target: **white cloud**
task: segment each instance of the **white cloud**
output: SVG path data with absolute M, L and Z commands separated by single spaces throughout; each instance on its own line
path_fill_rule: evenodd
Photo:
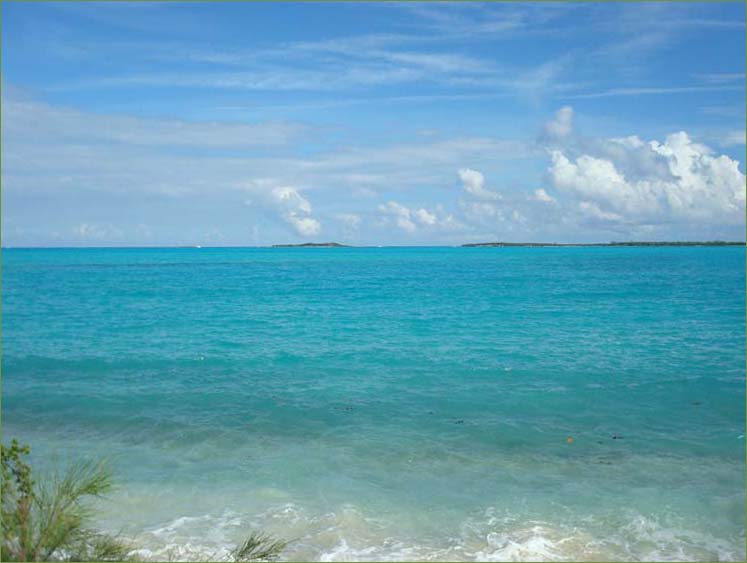
M 313 236 L 319 233 L 321 229 L 321 224 L 317 220 L 310 216 L 312 212 L 312 208 L 310 202 L 304 197 L 293 187 L 285 186 L 272 189 L 270 193 L 270 200 L 276 208 L 280 209 L 282 218 L 288 223 L 293 226 L 298 234 L 304 236 Z
M 3 96 L 2 105 L 3 136 L 14 144 L 30 138 L 38 142 L 40 129 L 54 132 L 56 137 L 70 144 L 84 142 L 123 144 L 142 146 L 196 146 L 208 148 L 220 147 L 277 146 L 287 144 L 309 129 L 299 123 L 279 122 L 268 122 L 252 124 L 217 122 L 194 122 L 172 119 L 145 118 L 116 114 L 91 113 L 65 107 L 52 105 L 10 94 Z
M 310 214 L 312 210 L 310 202 L 305 198 L 293 187 L 276 187 L 270 193 L 271 198 L 278 206 L 288 210 L 305 214 Z
M 744 104 L 730 104 L 726 105 L 714 105 L 704 106 L 700 108 L 700 112 L 706 115 L 712 115 L 722 117 L 739 118 L 744 116 L 745 112 Z
M 285 42 L 266 49 L 240 50 L 226 46 L 212 50 L 199 50 L 190 45 L 168 44 L 165 50 L 162 43 L 158 45 L 160 58 L 170 61 L 185 61 L 202 63 L 206 69 L 201 72 L 131 73 L 103 76 L 60 84 L 56 89 L 69 90 L 118 87 L 123 85 L 186 87 L 199 87 L 248 90 L 297 90 L 338 91 L 342 89 L 406 83 L 426 79 L 430 82 L 450 84 L 456 81 L 478 82 L 490 79 L 498 70 L 494 61 L 452 52 L 425 52 L 401 47 L 406 43 L 419 44 L 428 39 L 421 35 L 381 34 L 371 34 L 313 41 Z
M 552 161 L 550 172 L 553 183 L 557 188 L 570 192 L 574 192 L 583 197 L 619 202 L 627 206 L 635 205 L 644 209 L 656 201 L 642 201 L 644 193 L 633 198 L 636 187 L 629 185 L 615 167 L 611 161 L 584 155 L 580 156 L 575 163 L 570 160 L 559 150 L 554 150 L 551 154 Z M 647 187 L 641 185 L 641 192 Z
M 566 106 L 559 109 L 555 114 L 554 118 L 546 123 L 544 128 L 546 136 L 551 139 L 561 139 L 567 137 L 572 131 L 573 108 L 569 106 Z
M 382 214 L 393 217 L 398 227 L 403 230 L 409 233 L 413 233 L 417 230 L 417 226 L 412 220 L 412 214 L 410 209 L 394 201 L 390 201 L 385 204 L 379 205 L 378 209 Z
M 422 208 L 415 211 L 415 216 L 417 220 L 421 223 L 425 225 L 435 225 L 437 221 L 437 217 L 433 214 Z
M 295 187 L 289 186 L 270 187 L 273 180 L 263 179 L 258 179 L 248 183 L 245 188 L 255 195 L 255 199 L 246 199 L 245 204 L 251 206 L 256 204 L 264 208 L 273 210 L 301 236 L 316 236 L 321 230 L 322 226 L 320 222 L 312 216 L 312 205 Z
M 355 146 L 315 152 L 312 159 L 306 150 L 284 151 L 284 147 L 291 142 L 294 149 L 307 147 L 301 134 L 311 128 L 287 123 L 207 123 L 85 112 L 30 100 L 17 91 L 5 88 L 2 102 L 3 142 L 3 193 L 64 193 L 72 201 L 73 196 L 88 197 L 91 193 L 152 194 L 176 197 L 234 197 L 250 178 L 267 178 L 272 186 L 287 185 L 335 192 L 337 197 L 373 197 L 395 185 L 401 190 L 410 190 L 414 186 L 432 185 L 464 161 L 480 163 L 497 159 L 521 159 L 537 153 L 530 143 L 486 137 L 439 138 L 389 145 Z M 245 151 L 250 145 L 266 150 Z
M 667 136 L 664 143 L 653 141 L 645 143 L 636 137 L 608 140 L 598 145 L 603 157 L 583 154 L 574 159 L 567 157 L 562 150 L 551 151 L 550 177 L 556 188 L 585 202 L 582 211 L 609 220 L 622 220 L 641 224 L 674 221 L 715 221 L 736 224 L 744 222 L 745 202 L 745 176 L 739 171 L 737 162 L 724 155 L 716 156 L 704 145 L 693 142 L 684 131 Z
M 735 82 L 745 82 L 745 73 L 706 73 L 704 74 L 695 74 L 692 76 L 707 83 L 715 84 L 719 84 Z
M 316 235 L 320 232 L 321 228 L 320 222 L 313 218 L 300 216 L 295 212 L 291 212 L 284 214 L 284 217 L 295 229 L 299 235 L 306 236 L 312 236 Z
M 545 203 L 557 203 L 556 199 L 548 194 L 545 189 L 539 188 L 534 191 L 530 199 L 540 202 Z
M 461 210 L 469 221 L 483 222 L 487 220 L 494 222 L 498 222 L 503 221 L 505 217 L 502 209 L 498 205 L 489 202 L 460 200 L 459 205 Z
M 89 223 L 85 222 L 77 225 L 72 229 L 73 235 L 82 241 L 97 242 L 116 241 L 122 238 L 123 233 L 122 230 L 110 224 Z
M 513 235 L 518 240 L 568 240 L 605 236 L 613 231 L 618 240 L 635 233 L 650 232 L 679 237 L 697 235 L 731 238 L 743 235 L 745 178 L 735 161 L 693 141 L 684 133 L 669 136 L 664 142 L 646 141 L 637 136 L 594 139 L 573 135 L 573 109 L 561 108 L 544 131 L 555 136 L 552 143 L 470 136 L 447 138 L 445 134 L 408 143 L 344 145 L 337 149 L 306 150 L 309 145 L 293 145 L 293 150 L 279 150 L 284 134 L 264 137 L 272 151 L 241 151 L 244 137 L 262 138 L 252 126 L 217 129 L 197 123 L 96 114 L 39 104 L 5 91 L 15 102 L 3 106 L 3 202 L 11 244 L 21 227 L 40 241 L 54 231 L 57 242 L 95 240 L 105 243 L 140 241 L 186 244 L 184 231 L 199 244 L 216 216 L 226 219 L 220 225 L 227 244 L 246 244 L 246 232 L 254 233 L 252 243 L 273 243 L 291 232 L 310 238 L 324 231 L 331 241 L 342 235 L 366 243 L 392 242 L 417 236 L 428 243 Z M 514 159 L 529 188 L 502 187 L 500 192 L 487 186 L 501 160 Z M 544 156 L 552 148 L 547 183 L 521 169 L 531 158 Z M 234 213 L 245 198 L 253 200 L 254 212 Z M 724 139 L 744 142 L 744 131 L 736 131 Z M 458 170 L 459 189 L 446 191 Z M 155 226 L 152 233 L 136 228 L 140 222 Z M 46 201 L 41 210 L 28 211 L 34 201 Z M 392 228 L 378 232 L 371 228 L 383 222 Z M 131 224 L 120 223 L 122 213 L 131 218 Z M 398 201 L 422 202 L 411 207 Z M 356 213 L 334 213 L 353 208 Z
M 361 218 L 358 214 L 350 213 L 340 213 L 335 216 L 345 227 L 346 229 L 354 231 L 360 228 L 361 222 Z
M 579 208 L 583 214 L 593 218 L 608 221 L 619 221 L 623 218 L 618 214 L 604 211 L 595 203 L 586 201 L 581 201 L 579 204 Z
M 489 227 L 493 228 L 498 225 L 511 230 L 511 223 L 523 223 L 525 218 L 512 204 L 505 200 L 502 194 L 485 188 L 485 179 L 483 174 L 475 170 L 469 169 L 460 169 L 458 173 L 463 183 L 464 197 L 459 198 L 458 205 L 467 225 Z M 515 199 L 509 193 L 508 200 Z
M 439 205 L 434 210 L 430 211 L 424 208 L 411 209 L 395 201 L 389 201 L 385 204 L 378 205 L 378 209 L 383 218 L 383 225 L 388 224 L 389 220 L 393 220 L 398 227 L 404 231 L 411 234 L 417 231 L 421 228 L 443 231 L 452 231 L 462 228 L 461 223 L 451 214 L 445 214 L 443 208 Z
M 501 198 L 500 194 L 485 188 L 485 179 L 482 173 L 468 168 L 463 168 L 458 171 L 458 174 L 462 182 L 463 189 L 470 195 L 478 199 L 485 200 L 497 200 Z
M 736 131 L 732 131 L 724 135 L 720 140 L 720 144 L 723 146 L 734 146 L 745 145 L 747 140 L 747 132 L 744 130 L 738 130 Z
M 637 87 L 613 88 L 601 91 L 569 95 L 565 98 L 572 99 L 586 99 L 612 97 L 627 96 L 658 95 L 668 95 L 684 93 L 705 92 L 715 92 L 743 90 L 744 86 L 719 85 L 721 86 L 692 86 L 670 87 Z

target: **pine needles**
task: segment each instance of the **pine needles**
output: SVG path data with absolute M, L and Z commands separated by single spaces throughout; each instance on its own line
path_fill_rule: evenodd
M 87 501 L 101 497 L 114 489 L 110 472 L 101 464 L 86 462 L 70 465 L 64 473 L 57 473 L 37 483 L 32 477 L 32 470 L 24 459 L 30 452 L 29 446 L 22 446 L 14 439 L 9 447 L 2 445 L 2 540 L 0 554 L 2 561 L 63 561 L 88 562 L 133 561 L 134 548 L 116 537 L 96 531 L 89 526 L 93 514 Z M 274 561 L 288 544 L 262 532 L 253 532 L 243 543 L 231 552 L 231 562 Z
M 85 503 L 88 499 L 101 497 L 113 488 L 111 476 L 103 465 L 86 462 L 71 465 L 63 474 L 56 474 L 46 481 L 38 483 L 32 479 L 30 467 L 23 458 L 30 453 L 28 446 L 21 446 L 14 439 L 9 447 L 2 445 L 2 524 L 3 534 L 1 553 L 3 561 L 124 561 L 131 548 L 115 537 L 93 531 L 87 526 L 92 514 Z
M 233 561 L 237 562 L 258 561 L 274 561 L 287 545 L 287 542 L 273 538 L 273 537 L 261 532 L 254 532 L 246 539 L 244 543 L 235 549 L 232 553 Z

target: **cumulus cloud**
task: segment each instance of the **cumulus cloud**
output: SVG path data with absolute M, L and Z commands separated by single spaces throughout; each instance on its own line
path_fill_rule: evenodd
M 504 221 L 504 215 L 503 210 L 498 206 L 492 203 L 476 201 L 460 200 L 459 203 L 460 209 L 468 221 L 473 222 L 483 222 L 486 220 L 493 222 Z
M 281 209 L 281 217 L 294 228 L 299 235 L 306 236 L 313 236 L 318 234 L 321 229 L 321 225 L 319 221 L 311 217 L 312 209 L 310 202 L 298 192 L 294 187 L 275 187 L 270 193 L 270 198 L 277 208 Z
M 347 229 L 352 231 L 357 230 L 360 226 L 361 222 L 361 218 L 359 215 L 352 213 L 340 213 L 335 216 L 344 226 Z
M 540 215 L 547 212 L 547 204 L 556 202 L 544 189 L 538 189 L 527 197 L 526 192 L 509 190 L 505 195 L 485 188 L 485 177 L 478 171 L 467 169 L 462 169 L 458 171 L 463 183 L 463 196 L 458 201 L 460 215 L 464 220 L 463 225 L 469 230 L 489 228 L 494 229 L 498 228 L 504 235 L 509 233 L 513 236 L 518 236 L 517 231 L 531 231 L 532 219 L 540 219 Z M 537 207 L 537 202 L 542 202 L 542 208 Z
M 385 204 L 379 205 L 378 209 L 383 215 L 392 217 L 399 228 L 409 233 L 413 233 L 417 230 L 417 226 L 412 219 L 412 214 L 410 209 L 394 201 L 390 201 Z
M 283 217 L 296 229 L 297 233 L 303 236 L 312 236 L 316 235 L 320 232 L 321 228 L 320 222 L 313 218 L 300 216 L 293 212 L 290 212 Z
M 60 203 L 75 214 L 76 198 L 90 198 L 90 192 L 125 194 L 135 200 L 138 192 L 185 199 L 207 197 L 216 200 L 236 197 L 236 188 L 243 189 L 249 178 L 271 178 L 274 186 L 285 185 L 311 187 L 342 197 L 375 198 L 396 184 L 407 191 L 414 186 L 437 183 L 466 161 L 525 159 L 536 152 L 536 147 L 525 141 L 473 136 L 451 138 L 439 137 L 405 143 L 372 145 L 367 143 L 319 151 L 310 159 L 305 148 L 311 134 L 324 135 L 323 129 L 290 122 L 263 122 L 247 124 L 240 121 L 210 122 L 165 119 L 89 112 L 41 102 L 9 88 L 4 88 L 2 101 L 3 145 L 3 193 L 60 194 Z M 289 146 L 296 147 L 292 152 L 284 150 Z
M 74 236 L 82 241 L 96 242 L 115 241 L 121 239 L 123 233 L 121 229 L 110 224 L 104 224 L 83 222 L 73 227 L 72 232 Z
M 619 221 L 623 218 L 618 214 L 604 211 L 595 203 L 586 201 L 581 201 L 579 204 L 579 208 L 583 214 L 589 217 L 605 221 Z
M 572 131 L 573 108 L 569 106 L 564 106 L 557 111 L 553 119 L 545 123 L 544 130 L 545 137 L 549 139 L 562 139 L 569 136 Z
M 304 236 L 316 236 L 321 230 L 322 226 L 320 222 L 312 216 L 312 205 L 295 187 L 287 186 L 270 187 L 272 180 L 257 179 L 249 183 L 247 188 L 255 193 L 255 199 L 249 199 L 245 201 L 245 205 L 257 205 L 263 208 L 275 210 L 285 222 L 293 227 L 297 234 Z
M 435 225 L 437 221 L 437 216 L 429 212 L 425 209 L 421 209 L 415 210 L 414 215 L 418 222 L 425 225 Z
M 713 221 L 739 223 L 744 221 L 745 205 L 745 176 L 738 169 L 738 162 L 724 155 L 716 156 L 707 146 L 694 142 L 684 131 L 667 136 L 665 142 L 652 141 L 645 143 L 636 137 L 609 140 L 599 145 L 600 156 L 585 154 L 570 159 L 562 150 L 551 150 L 550 178 L 556 188 L 582 201 L 582 211 L 598 218 L 644 224 L 671 221 Z
M 557 200 L 546 192 L 546 189 L 540 188 L 535 190 L 530 198 L 532 200 L 544 203 L 557 203 Z
M 467 231 L 490 229 L 498 237 L 514 237 L 524 240 L 557 240 L 590 239 L 603 240 L 660 236 L 664 238 L 733 238 L 745 221 L 745 175 L 740 171 L 738 162 L 713 150 L 682 132 L 667 136 L 664 141 L 646 141 L 635 135 L 609 138 L 586 138 L 573 135 L 572 107 L 560 109 L 545 127 L 544 145 L 550 160 L 546 187 L 526 191 L 508 190 L 494 197 L 484 197 L 486 178 L 475 170 L 463 169 L 459 171 L 464 187 L 458 206 Z
M 313 211 L 310 202 L 305 198 L 293 187 L 278 187 L 271 190 L 270 195 L 272 200 L 277 206 L 297 213 L 309 214 Z
M 395 201 L 389 201 L 385 204 L 381 204 L 378 208 L 383 218 L 383 224 L 388 224 L 391 219 L 399 228 L 406 232 L 411 234 L 417 231 L 421 228 L 426 228 L 431 230 L 450 231 L 457 230 L 462 227 L 461 223 L 450 213 L 446 214 L 441 206 L 437 206 L 431 211 L 424 208 L 411 209 Z
M 266 152 L 299 140 L 305 128 L 274 124 L 209 124 L 89 113 L 44 104 L 15 95 L 3 107 L 3 203 L 6 207 L 4 231 L 14 243 L 102 241 L 97 244 L 138 241 L 189 244 L 213 224 L 186 225 L 174 206 L 185 210 L 214 208 L 199 217 L 213 217 L 249 197 L 256 212 L 221 216 L 226 243 L 245 244 L 248 228 L 255 244 L 273 243 L 290 232 L 310 238 L 325 230 L 331 241 L 340 235 L 375 244 L 421 236 L 427 242 L 499 239 L 513 235 L 514 240 L 605 240 L 611 232 L 619 240 L 639 233 L 666 238 L 742 238 L 745 212 L 745 178 L 737 162 L 678 132 L 662 141 L 648 141 L 634 135 L 610 138 L 589 138 L 574 134 L 572 107 L 561 108 L 544 127 L 544 138 L 537 141 L 474 137 L 422 139 L 410 144 L 349 146 L 308 156 L 306 151 Z M 526 185 L 491 187 L 497 161 L 517 160 Z M 545 183 L 521 170 L 528 159 L 537 157 L 533 165 L 549 167 Z M 108 198 L 133 221 L 121 223 L 118 215 L 102 213 L 95 207 Z M 744 143 L 744 130 L 710 138 L 716 146 Z M 380 195 L 394 188 L 404 200 L 422 202 L 413 208 L 392 200 L 380 205 Z M 160 225 L 151 233 L 134 227 L 141 222 Z M 49 203 L 32 213 L 32 197 Z M 456 186 L 444 197 L 434 188 Z M 382 223 L 390 226 L 385 232 L 368 229 Z M 249 146 L 263 145 L 262 151 L 242 151 Z M 160 224 L 161 214 L 173 220 L 166 226 Z M 308 194 L 321 194 L 313 207 Z M 144 207 L 144 193 L 153 207 Z M 188 240 L 180 233 L 192 228 Z M 114 221 L 122 230 L 114 229 L 107 221 Z M 333 212 L 353 208 L 357 213 Z M 456 170 L 459 184 L 452 186 Z
M 457 172 L 462 182 L 462 187 L 466 193 L 475 198 L 482 200 L 497 200 L 501 198 L 500 194 L 485 188 L 485 179 L 482 173 L 472 169 L 466 168 L 462 168 Z
M 485 178 L 483 174 L 473 169 L 464 168 L 457 171 L 462 183 L 463 195 L 458 202 L 459 208 L 467 223 L 482 225 L 495 225 L 510 219 L 511 214 L 500 193 L 485 188 Z

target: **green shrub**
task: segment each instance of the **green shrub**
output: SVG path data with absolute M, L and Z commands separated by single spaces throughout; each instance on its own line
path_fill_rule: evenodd
M 258 561 L 271 561 L 277 558 L 287 545 L 285 541 L 276 539 L 268 535 L 261 532 L 254 532 L 244 542 L 232 552 L 233 561 L 237 562 Z
M 30 453 L 29 446 L 22 446 L 14 439 L 9 447 L 2 445 L 2 522 L 3 536 L 1 553 L 3 561 L 124 561 L 131 548 L 117 538 L 96 532 L 88 527 L 91 516 L 90 508 L 84 503 L 91 498 L 98 498 L 111 490 L 113 486 L 110 473 L 100 464 L 85 462 L 72 465 L 62 474 L 54 474 L 48 480 L 37 483 L 32 479 L 31 468 L 23 458 Z
M 70 465 L 63 474 L 57 473 L 39 483 L 33 481 L 31 468 L 24 459 L 30 452 L 29 446 L 22 446 L 14 439 L 9 447 L 2 445 L 2 529 L 3 535 L 0 555 L 3 561 L 100 561 L 130 561 L 134 547 L 111 535 L 99 533 L 88 526 L 93 515 L 87 500 L 101 497 L 112 490 L 113 485 L 110 472 L 102 465 L 87 462 Z M 245 542 L 232 551 L 232 559 L 237 562 L 254 561 L 270 561 L 277 558 L 288 543 L 256 531 L 250 535 Z

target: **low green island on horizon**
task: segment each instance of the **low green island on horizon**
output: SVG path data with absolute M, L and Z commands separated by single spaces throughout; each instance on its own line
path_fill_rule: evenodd
M 493 242 L 467 243 L 458 245 L 465 248 L 490 247 L 632 247 L 636 246 L 647 247 L 655 247 L 680 246 L 684 247 L 697 246 L 745 246 L 746 242 L 732 241 L 628 241 L 620 242 L 615 241 L 603 243 L 568 243 L 546 242 Z M 388 246 L 373 246 L 369 245 L 361 246 L 351 245 L 334 242 L 317 243 L 306 242 L 300 243 L 273 244 L 269 248 L 384 248 Z
M 145 246 L 10 246 L 1 246 L 1 250 L 11 250 L 15 249 L 24 250 L 44 249 L 49 250 L 82 249 L 175 249 L 179 250 L 200 249 L 227 249 L 254 248 L 271 249 L 308 248 L 312 249 L 331 248 L 379 249 L 394 248 L 484 248 L 516 247 L 537 248 L 551 247 L 560 248 L 591 247 L 706 247 L 747 246 L 746 242 L 713 240 L 715 241 L 623 241 L 601 242 L 564 243 L 554 242 L 517 242 L 497 241 L 473 243 L 466 243 L 455 245 L 442 244 L 426 245 L 378 245 L 366 244 L 360 245 L 331 242 L 278 243 L 269 245 L 251 246 L 235 245 L 215 246 L 209 245 Z

